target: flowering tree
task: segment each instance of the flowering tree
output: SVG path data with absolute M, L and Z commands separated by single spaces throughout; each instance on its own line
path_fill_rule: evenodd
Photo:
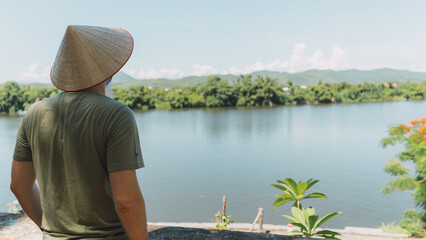
M 403 228 L 405 225 L 415 226 L 419 227 L 420 234 L 424 234 L 426 219 L 426 117 L 419 119 L 414 119 L 407 125 L 396 125 L 389 128 L 389 137 L 382 139 L 382 146 L 387 147 L 388 145 L 403 144 L 405 149 L 394 157 L 396 158 L 389 159 L 385 167 L 385 171 L 389 174 L 396 177 L 381 189 L 383 192 L 388 194 L 394 192 L 395 190 L 411 192 L 414 196 L 415 205 L 423 210 L 421 213 L 415 213 L 414 210 L 410 210 L 405 213 L 405 218 L 402 223 Z

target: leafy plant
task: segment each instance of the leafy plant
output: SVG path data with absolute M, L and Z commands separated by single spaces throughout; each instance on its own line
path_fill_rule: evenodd
M 414 197 L 415 205 L 421 208 L 422 212 L 418 213 L 412 210 L 406 211 L 403 220 L 400 224 L 405 229 L 413 236 L 425 236 L 426 220 L 426 117 L 419 119 L 414 119 L 407 125 L 400 124 L 390 127 L 388 137 L 383 139 L 381 143 L 384 148 L 390 145 L 400 144 L 404 144 L 404 150 L 397 155 L 396 158 L 389 160 L 385 167 L 386 172 L 395 178 L 382 188 L 383 193 L 389 194 L 395 191 L 399 191 L 410 192 Z
M 387 224 L 381 223 L 383 224 L 379 227 L 383 232 L 390 233 L 394 233 L 407 234 L 407 230 L 406 230 L 400 226 L 401 225 L 394 222 L 391 223 Z
M 229 230 L 229 227 L 228 227 L 232 222 L 233 224 L 233 220 L 231 220 L 231 215 L 228 215 L 228 216 L 218 213 L 219 214 L 215 214 L 215 216 L 220 222 L 219 221 L 216 225 L 216 228 L 220 230 Z
M 328 239 L 339 239 L 337 236 L 342 234 L 329 230 L 322 230 L 315 232 L 315 230 L 327 221 L 334 217 L 342 212 L 335 212 L 328 214 L 322 218 L 318 220 L 318 215 L 315 215 L 315 210 L 312 206 L 306 209 L 300 209 L 296 207 L 292 207 L 291 211 L 293 216 L 283 215 L 286 218 L 290 220 L 292 224 L 300 228 L 300 234 L 292 234 L 298 236 L 303 236 L 307 237 L 318 236 Z M 292 232 L 297 232 L 296 230 Z
M 275 181 L 279 184 L 270 184 L 273 186 L 285 192 L 285 194 L 280 194 L 274 195 L 278 197 L 273 204 L 274 206 L 272 210 L 274 210 L 285 203 L 290 201 L 294 201 L 294 206 L 300 209 L 303 207 L 300 202 L 302 199 L 317 198 L 328 198 L 324 194 L 320 193 L 312 193 L 306 196 L 304 196 L 307 190 L 311 188 L 315 184 L 320 180 L 316 180 L 310 179 L 305 182 L 300 181 L 297 183 L 291 178 L 285 178 L 285 181 L 279 180 Z
M 424 223 L 422 223 L 421 214 L 419 213 L 414 209 L 409 209 L 404 212 L 403 220 L 400 222 L 400 226 L 407 231 L 408 235 L 411 236 L 426 237 L 426 230 L 424 226 Z

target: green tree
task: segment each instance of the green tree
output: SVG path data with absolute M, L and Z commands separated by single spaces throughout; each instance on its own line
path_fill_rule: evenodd
M 14 113 L 19 110 L 23 109 L 23 103 L 24 103 L 20 86 L 15 82 L 8 81 L 4 85 L 0 87 L 0 112 L 13 113 Z
M 426 117 L 419 119 L 414 119 L 407 125 L 400 124 L 390 127 L 389 132 L 389 136 L 383 139 L 381 143 L 384 148 L 390 145 L 400 144 L 404 144 L 404 150 L 395 156 L 397 158 L 389 159 L 385 167 L 386 172 L 395 178 L 382 188 L 382 191 L 387 194 L 397 191 L 406 191 L 411 192 L 414 196 L 414 201 L 416 206 L 420 207 L 423 211 L 419 214 L 422 223 L 419 227 L 418 234 L 425 234 L 426 220 Z M 405 215 L 404 219 L 405 223 L 410 222 Z M 410 215 L 411 218 L 416 215 Z M 413 166 L 412 170 L 409 166 Z
M 206 100 L 206 106 L 209 107 L 217 107 L 234 106 L 235 104 L 233 103 L 234 99 L 234 97 L 232 93 L 231 88 L 226 80 L 222 79 L 218 76 L 209 76 L 204 86 L 204 90 L 203 95 Z
M 277 83 L 277 80 L 268 77 L 264 77 L 258 76 L 254 82 L 256 107 L 257 106 L 271 106 L 279 104 L 284 104 L 285 102 L 285 96 L 280 88 Z
M 248 75 L 241 75 L 237 78 L 236 83 L 234 87 L 234 91 L 237 97 L 236 107 L 237 106 L 255 106 L 256 104 L 256 90 L 252 81 L 252 78 L 250 74 L 246 74 Z
M 312 97 L 312 92 L 308 89 L 303 89 L 299 87 L 294 87 L 291 93 L 292 99 L 292 101 L 294 101 L 298 104 L 304 104 L 309 101 L 313 101 L 314 99 L 313 95 Z
M 257 106 L 267 106 L 282 105 L 288 102 L 295 102 L 301 104 L 313 102 L 326 103 L 343 103 L 412 100 L 423 100 L 426 96 L 426 81 L 419 83 L 413 83 L 383 84 L 362 83 L 353 85 L 348 83 L 323 84 L 320 80 L 318 85 L 305 88 L 294 84 L 291 80 L 287 81 L 290 90 L 288 93 L 284 92 L 283 86 L 279 85 L 276 79 L 260 76 L 253 80 L 251 74 L 238 76 L 232 86 L 218 76 L 210 76 L 204 85 L 198 85 L 176 89 L 151 88 L 141 86 L 124 88 L 113 88 L 114 98 L 127 105 L 132 109 L 163 109 L 197 107 Z M 6 82 L 0 89 L 0 112 L 13 113 L 19 110 L 26 110 L 35 102 L 56 94 L 62 91 L 52 87 L 32 87 L 11 82 Z
M 189 106 L 189 102 L 188 95 L 186 94 L 182 94 L 182 92 L 178 90 L 174 90 L 176 91 L 169 91 L 168 95 L 167 93 L 167 98 L 171 107 L 174 108 L 184 108 Z
M 315 94 L 315 100 L 319 102 L 320 103 L 332 103 L 333 101 L 333 95 L 331 87 L 327 85 L 319 84 L 315 86 L 312 89 Z

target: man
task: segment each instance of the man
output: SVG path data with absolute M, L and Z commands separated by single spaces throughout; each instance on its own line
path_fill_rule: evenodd
M 137 127 L 132 111 L 125 105 L 105 96 L 105 89 L 114 74 L 119 71 L 129 58 L 133 50 L 133 40 L 130 34 L 124 29 L 82 26 L 68 26 L 51 71 L 51 80 L 55 87 L 65 91 L 35 104 L 27 111 L 18 132 L 12 167 L 11 189 L 17 198 L 25 212 L 43 232 L 43 239 L 148 239 L 144 200 L 138 184 L 135 169 L 143 167 L 143 163 Z

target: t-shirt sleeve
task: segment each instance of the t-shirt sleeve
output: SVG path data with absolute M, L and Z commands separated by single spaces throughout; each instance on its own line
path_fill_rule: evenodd
M 136 169 L 144 167 L 137 125 L 132 111 L 126 106 L 119 109 L 111 121 L 109 127 L 106 150 L 106 157 L 108 172 L 120 171 L 123 170 Z
M 26 134 L 25 131 L 25 118 L 24 118 L 19 128 L 17 135 L 15 148 L 14 152 L 13 159 L 17 161 L 24 161 L 31 162 L 33 161 L 31 148 Z

